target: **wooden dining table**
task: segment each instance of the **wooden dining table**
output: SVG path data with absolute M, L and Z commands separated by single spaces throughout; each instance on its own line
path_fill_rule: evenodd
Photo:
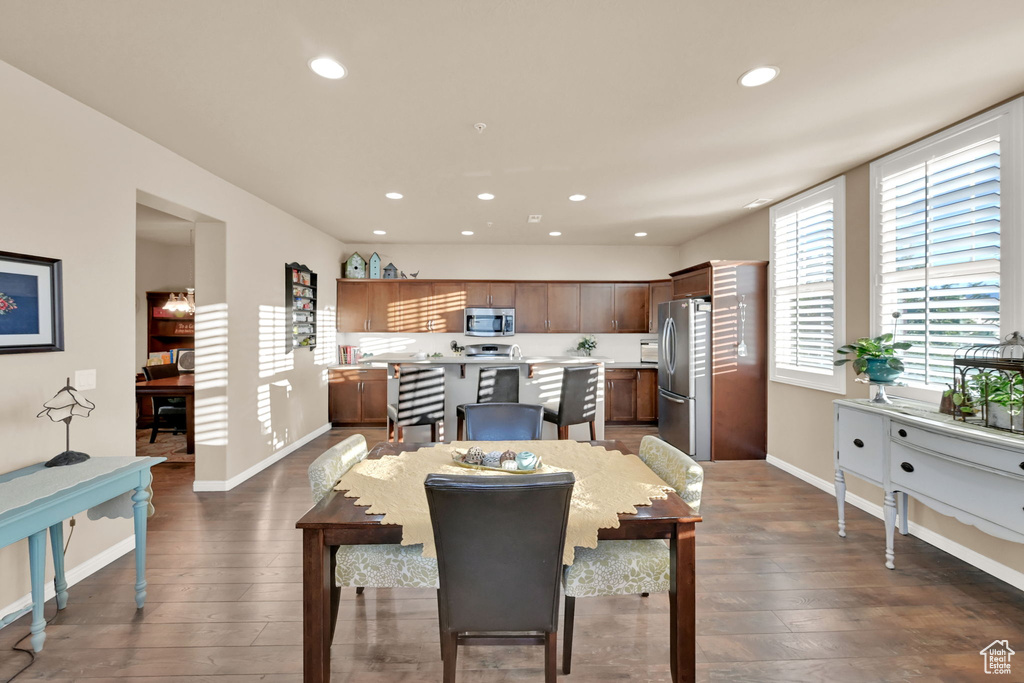
M 305 683 L 327 683 L 330 679 L 330 662 L 332 607 L 331 594 L 334 577 L 330 571 L 332 554 L 338 545 L 375 544 L 401 544 L 402 526 L 381 523 L 382 515 L 366 514 L 366 507 L 355 505 L 355 499 L 345 497 L 344 491 L 331 491 L 295 524 L 303 533 L 303 668 Z M 668 539 L 670 552 L 669 629 L 671 678 L 674 683 L 695 681 L 695 524 L 702 519 L 673 491 L 664 499 L 653 500 L 650 506 L 638 506 L 636 514 L 619 514 L 619 528 L 602 528 L 598 533 L 599 540 Z M 373 446 L 368 457 L 373 458 L 417 450 L 436 444 L 424 443 L 384 443 Z M 626 453 L 630 451 L 619 441 L 589 441 L 592 445 Z
M 191 454 L 195 453 L 195 424 L 194 397 L 195 377 L 194 373 L 186 373 L 172 377 L 136 382 L 136 398 L 147 397 L 181 397 L 185 399 L 186 409 L 186 453 Z

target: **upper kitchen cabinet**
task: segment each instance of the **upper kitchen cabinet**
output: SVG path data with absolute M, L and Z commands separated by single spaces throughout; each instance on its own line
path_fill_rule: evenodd
M 580 331 L 579 322 L 580 286 L 576 283 L 516 282 L 515 286 L 516 316 L 516 331 L 520 333 L 575 332 Z
M 454 281 L 450 282 L 433 282 L 433 299 L 428 330 L 432 332 L 457 333 L 463 333 L 465 325 L 464 314 L 464 309 L 468 307 L 467 300 L 467 283 Z
M 427 332 L 431 331 L 433 321 L 432 317 L 434 312 L 433 284 L 429 282 L 403 281 L 398 282 L 397 321 L 397 331 L 408 333 Z
M 339 332 L 399 332 L 399 283 L 395 282 L 367 281 L 339 279 L 337 283 L 338 293 L 338 313 L 337 328 Z
M 708 297 L 712 295 L 712 269 L 709 263 L 699 265 L 673 274 L 673 299 L 678 299 L 700 297 Z
M 369 282 L 354 280 L 339 280 L 337 286 L 337 329 L 341 332 L 367 332 L 367 311 L 369 291 Z
M 580 331 L 580 285 L 576 283 L 547 283 L 547 331 L 554 333 L 568 333 Z
M 520 282 L 515 284 L 516 316 L 516 333 L 542 333 L 547 331 L 547 284 L 543 282 Z
M 516 306 L 516 283 L 510 282 L 465 282 L 465 289 L 466 294 L 465 307 L 479 307 L 512 308 Z
M 658 332 L 658 306 L 662 303 L 667 302 L 673 299 L 673 283 L 671 280 L 651 282 L 649 286 L 650 288 L 649 298 L 650 302 L 649 309 L 649 327 L 647 331 L 653 334 Z
M 580 331 L 587 333 L 640 333 L 647 332 L 649 328 L 648 306 L 649 290 L 649 283 L 581 283 L 580 288 Z

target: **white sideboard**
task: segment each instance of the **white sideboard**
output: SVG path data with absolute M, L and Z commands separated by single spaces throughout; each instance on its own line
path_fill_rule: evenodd
M 840 536 L 845 537 L 845 474 L 853 475 L 877 485 L 884 490 L 883 506 L 886 529 L 885 565 L 894 569 L 894 529 L 898 515 L 900 533 L 907 534 L 907 496 L 937 511 L 999 538 L 1024 543 L 1024 436 L 959 422 L 926 404 L 895 399 L 891 406 L 864 400 L 840 399 L 835 401 L 835 480 Z

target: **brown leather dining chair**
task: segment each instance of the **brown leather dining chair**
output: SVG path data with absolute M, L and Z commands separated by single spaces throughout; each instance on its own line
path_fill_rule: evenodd
M 186 433 L 186 403 L 183 397 L 152 397 L 153 416 L 152 429 L 149 443 L 154 443 L 159 432 Z M 147 381 L 179 376 L 179 372 L 176 364 L 162 364 L 142 367 L 143 373 Z
M 520 370 L 518 366 L 488 366 L 480 368 L 478 379 L 476 403 L 518 403 L 519 399 L 520 375 Z M 465 409 L 467 404 L 463 404 L 456 407 L 457 428 L 456 437 L 462 438 L 465 420 Z
M 543 409 L 542 405 L 512 403 L 482 403 L 465 405 L 466 439 L 474 441 L 535 440 L 542 439 L 543 417 Z
M 442 440 L 445 409 L 445 367 L 423 367 L 412 365 L 403 365 L 399 367 L 398 390 L 398 403 L 387 405 L 386 435 L 389 441 L 403 442 L 403 429 L 410 426 L 431 425 L 431 441 L 436 442 Z
M 559 586 L 570 499 L 575 480 L 571 472 L 501 477 L 461 476 L 431 474 L 426 477 L 425 486 L 437 553 L 439 580 L 438 601 L 444 683 L 455 682 L 458 644 L 501 644 L 509 642 L 511 633 L 519 644 L 524 640 L 545 646 L 545 683 L 555 683 Z
M 597 365 L 581 365 L 583 366 L 566 367 L 563 372 L 558 409 L 544 408 L 544 420 L 555 424 L 558 428 L 558 439 L 569 439 L 569 426 L 589 422 L 591 440 L 596 440 L 596 431 L 595 424 L 597 408 L 597 394 L 599 373 Z

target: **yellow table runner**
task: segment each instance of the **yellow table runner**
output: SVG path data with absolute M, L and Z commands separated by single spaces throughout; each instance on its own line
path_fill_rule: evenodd
M 543 458 L 542 472 L 572 471 L 576 479 L 571 501 L 563 563 L 572 565 L 575 547 L 596 548 L 599 528 L 618 528 L 618 513 L 634 514 L 638 505 L 649 505 L 653 499 L 664 499 L 672 488 L 651 471 L 638 457 L 574 441 L 552 441 L 478 442 L 456 442 L 360 462 L 341 478 L 335 489 L 346 491 L 346 497 L 356 498 L 355 505 L 368 506 L 367 514 L 382 514 L 384 524 L 397 524 L 403 527 L 402 545 L 423 544 L 425 557 L 437 557 L 423 482 L 429 473 L 490 476 L 514 476 L 518 475 L 469 469 L 452 464 L 452 449 L 478 445 L 486 452 L 496 450 L 532 451 Z

